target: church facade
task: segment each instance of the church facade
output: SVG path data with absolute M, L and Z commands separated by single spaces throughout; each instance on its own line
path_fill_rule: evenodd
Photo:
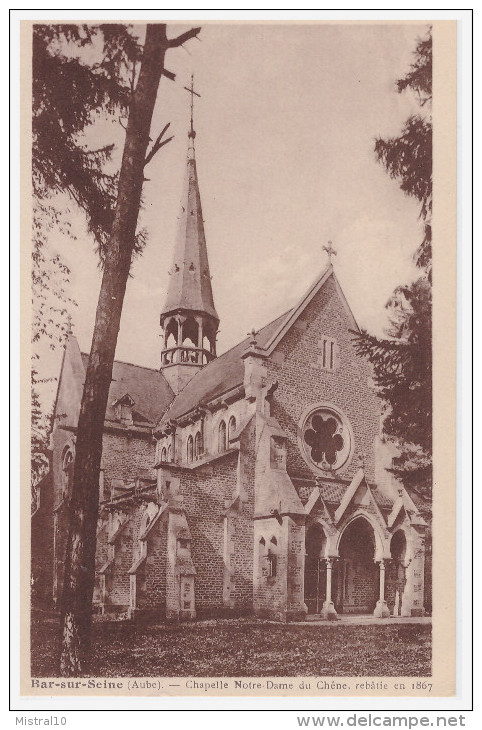
M 358 328 L 330 262 L 297 305 L 220 356 L 216 356 L 216 333 L 220 321 L 214 304 L 191 128 L 185 185 L 167 297 L 159 319 L 163 331 L 159 370 L 115 361 L 105 420 L 97 540 L 95 607 L 100 614 L 134 616 L 147 613 L 172 621 L 206 616 L 252 614 L 282 621 L 303 619 L 309 613 L 330 620 L 344 614 L 422 616 L 426 608 L 429 570 L 425 558 L 427 515 L 401 485 L 392 483 L 382 465 L 380 442 L 380 402 L 370 386 L 370 366 L 355 354 L 351 333 Z M 66 343 L 57 394 L 51 438 L 51 469 L 40 485 L 38 506 L 32 518 L 32 575 L 34 595 L 43 604 L 57 606 L 61 596 L 75 438 L 87 358 L 72 335 Z

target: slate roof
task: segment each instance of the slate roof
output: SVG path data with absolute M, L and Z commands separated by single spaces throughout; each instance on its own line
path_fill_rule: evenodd
M 393 509 L 394 499 L 392 499 L 386 495 L 376 487 L 371 486 L 371 491 L 375 498 L 375 500 L 380 508 Z
M 133 419 L 135 424 L 148 426 L 154 425 L 167 408 L 174 398 L 174 394 L 170 386 L 160 371 L 120 361 L 114 361 L 113 367 L 112 382 L 110 387 L 106 415 L 106 420 L 117 421 L 112 403 L 127 393 L 131 396 L 135 403 L 133 407 Z M 89 355 L 85 353 L 81 353 L 83 364 L 86 369 Z
M 321 496 L 324 501 L 329 503 L 338 505 L 341 501 L 349 485 L 341 484 L 321 484 L 320 487 Z
M 350 484 L 324 482 L 320 484 L 321 497 L 325 503 L 338 506 Z M 373 495 L 378 506 L 383 509 L 392 509 L 394 502 L 394 500 L 387 496 L 376 487 L 372 486 L 370 488 Z M 293 482 L 297 484 L 296 478 L 293 478 Z M 315 482 L 313 479 L 313 489 L 315 486 Z
M 176 397 L 162 419 L 161 424 L 170 419 L 174 420 L 187 413 L 194 408 L 202 401 L 212 399 L 225 393 L 243 383 L 244 377 L 244 363 L 241 357 L 248 346 L 251 337 L 247 337 L 237 345 L 213 360 L 201 370 L 197 372 Z M 286 317 L 290 314 L 291 310 L 273 321 L 260 330 L 256 338 L 259 347 L 264 347 Z
M 162 316 L 180 309 L 207 313 L 219 323 L 219 319 L 214 305 L 200 196 L 197 177 L 196 161 L 193 157 L 188 160 L 180 213 L 178 220 L 178 228 L 174 251 L 173 266 L 170 272 L 169 285 L 166 299 L 162 312 Z

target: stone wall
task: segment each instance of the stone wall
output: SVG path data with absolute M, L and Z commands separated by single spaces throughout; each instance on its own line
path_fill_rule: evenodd
M 379 430 L 380 403 L 369 387 L 370 368 L 368 363 L 356 355 L 349 330 L 353 326 L 339 297 L 333 279 L 329 278 L 325 285 L 314 297 L 295 324 L 279 343 L 266 364 L 270 376 L 278 381 L 278 387 L 274 394 L 271 413 L 278 421 L 289 437 L 288 458 L 288 471 L 309 478 L 314 475 L 304 460 L 298 447 L 298 431 L 300 418 L 306 408 L 318 402 L 332 403 L 343 412 L 351 424 L 354 434 L 354 447 L 352 459 L 336 474 L 350 480 L 358 467 L 357 457 L 363 455 L 365 459 L 365 472 L 369 480 L 374 480 L 374 442 Z M 331 372 L 319 366 L 320 340 L 324 334 L 336 341 L 335 369 Z
M 113 480 L 122 480 L 124 484 L 133 483 L 141 472 L 155 478 L 155 472 L 152 468 L 155 450 L 154 443 L 150 436 L 144 437 L 135 437 L 127 431 L 123 433 L 105 433 L 103 440 L 102 466 L 104 478 L 104 498 L 110 498 Z M 61 594 L 62 589 L 68 529 L 68 517 L 67 502 L 56 513 L 56 517 L 52 519 L 48 539 L 44 539 L 45 550 L 55 551 L 55 565 L 53 594 L 57 602 Z M 75 455 L 75 432 L 58 425 L 54 430 L 51 438 L 53 450 L 52 457 L 53 495 L 54 508 L 58 508 L 62 501 L 66 483 L 62 467 L 64 453 L 68 448 Z M 130 582 L 128 576 L 121 579 L 119 574 L 113 582 L 116 587 L 114 593 L 116 603 L 123 604 L 126 588 L 120 588 L 119 580 Z M 96 564 L 98 569 L 106 559 L 106 537 L 101 535 Z M 96 579 L 96 597 L 100 596 L 100 581 Z M 124 544 L 123 551 L 127 549 Z M 108 583 L 110 578 L 106 576 Z
M 255 567 L 254 600 L 254 608 L 257 615 L 283 621 L 286 620 L 287 602 L 287 573 L 288 569 L 287 560 L 289 540 L 288 523 L 289 518 L 285 517 L 281 523 L 274 518 L 257 519 L 254 524 L 254 531 L 255 549 L 254 553 Z M 276 568 L 276 575 L 270 575 L 270 568 L 267 556 L 269 549 L 277 552 Z M 276 542 L 276 548 L 273 550 L 272 543 L 273 537 Z
M 113 544 L 114 548 L 114 560 L 109 570 L 107 608 L 116 606 L 125 609 L 129 606 L 130 600 L 130 577 L 128 572 L 132 565 L 133 559 L 133 548 L 134 540 L 137 535 L 135 531 L 135 522 L 140 522 L 140 519 L 135 514 L 133 519 L 128 519 L 125 525 L 116 538 Z
M 105 433 L 103 439 L 102 468 L 104 472 L 104 492 L 105 498 L 110 498 L 112 487 L 112 480 L 123 480 L 125 484 L 134 482 L 141 472 L 147 472 L 146 476 L 155 479 L 156 473 L 153 468 L 155 455 L 155 445 L 153 439 L 147 436 L 143 438 L 135 437 L 129 434 Z
M 138 584 L 138 593 L 137 608 L 141 610 L 149 610 L 156 609 L 160 617 L 164 618 L 166 605 L 166 580 L 168 515 L 162 515 L 147 538 L 147 557 L 142 570 L 143 575 L 140 576 L 141 589 L 140 594 Z
M 251 421 L 241 436 L 236 489 L 240 491 L 239 509 L 229 517 L 232 523 L 233 549 L 230 558 L 230 563 L 232 579 L 232 590 L 231 597 L 233 608 L 244 610 L 252 610 L 253 604 L 253 570 L 254 528 L 253 522 L 256 448 L 256 437 L 254 421 Z
M 238 454 L 232 453 L 210 464 L 198 467 L 195 471 L 186 470 L 178 473 L 180 481 L 179 491 L 183 498 L 182 506 L 185 510 L 192 537 L 192 556 L 196 570 L 195 586 L 197 614 L 223 608 L 224 548 L 224 522 L 226 509 L 235 492 L 237 482 L 236 473 Z M 239 586 L 243 576 L 235 571 L 235 583 Z

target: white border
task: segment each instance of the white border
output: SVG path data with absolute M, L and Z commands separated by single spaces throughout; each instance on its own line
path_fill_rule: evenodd
M 470 10 L 443 9 L 407 10 L 394 9 L 270 10 L 160 10 L 104 9 L 100 10 L 67 10 L 56 3 L 50 3 L 52 10 L 11 10 L 11 143 L 12 165 L 11 190 L 11 299 L 12 303 L 11 360 L 11 381 L 12 403 L 11 431 L 12 503 L 11 602 L 12 638 L 11 655 L 12 707 L 17 716 L 34 711 L 36 716 L 53 712 L 57 715 L 81 708 L 87 710 L 116 709 L 108 719 L 120 728 L 131 726 L 135 716 L 121 711 L 137 709 L 193 710 L 288 709 L 292 712 L 270 712 L 269 723 L 280 728 L 297 726 L 295 714 L 326 714 L 339 711 L 365 713 L 369 712 L 401 714 L 406 711 L 414 715 L 420 712 L 432 711 L 468 714 L 471 701 L 471 575 L 472 555 L 470 526 L 472 518 L 470 493 L 471 483 L 471 296 L 471 191 L 472 147 L 471 138 L 472 20 Z M 455 20 L 459 21 L 458 38 L 459 137 L 458 160 L 458 305 L 457 452 L 457 536 L 457 588 L 457 695 L 453 698 L 387 698 L 348 699 L 326 698 L 214 699 L 182 698 L 154 700 L 139 698 L 64 699 L 60 698 L 19 698 L 19 547 L 16 527 L 19 523 L 18 483 L 19 447 L 19 377 L 19 254 L 19 90 L 18 86 L 19 22 L 23 19 L 52 19 L 56 15 L 64 19 L 110 19 L 141 20 L 161 18 L 168 20 L 216 19 L 231 20 L 293 20 L 358 19 Z M 211 728 L 224 727 L 227 720 L 234 729 L 254 720 L 259 716 L 237 716 L 220 711 L 203 716 L 166 713 L 160 722 L 172 721 L 182 728 L 208 719 Z M 73 716 L 69 714 L 69 725 L 106 720 L 96 714 Z M 260 715 L 259 727 L 268 721 L 268 716 Z M 476 585 L 476 598 L 482 598 L 479 581 Z M 472 714 L 469 726 L 476 727 L 476 718 Z M 476 490 L 476 508 L 482 500 Z M 5 298 L 7 287 L 5 282 L 1 292 Z M 477 716 L 480 722 L 482 714 L 477 708 Z M 476 61 L 480 59 L 476 43 Z M 7 190 L 2 201 L 7 201 Z M 2 52 L 6 55 L 6 43 Z

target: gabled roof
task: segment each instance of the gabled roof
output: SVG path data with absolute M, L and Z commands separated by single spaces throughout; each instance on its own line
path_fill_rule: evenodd
M 347 485 L 343 484 L 331 483 L 321 483 L 319 488 L 320 490 L 320 495 L 324 502 L 334 505 L 339 505 L 347 489 Z
M 350 485 L 346 483 L 322 481 L 318 482 L 320 495 L 324 502 L 329 505 L 331 509 L 338 507 L 341 503 Z M 371 493 L 378 507 L 384 510 L 392 510 L 395 501 L 386 495 L 375 486 L 370 486 Z M 295 484 L 301 487 L 303 483 L 295 477 L 291 478 Z M 314 479 L 312 484 L 315 484 Z
M 371 486 L 371 491 L 373 495 L 378 506 L 383 509 L 391 509 L 393 506 L 393 499 L 392 499 L 381 491 L 378 487 Z
M 133 413 L 133 420 L 135 424 L 149 426 L 155 423 L 173 400 L 174 394 L 170 386 L 160 371 L 120 361 L 114 361 L 111 385 L 109 391 L 109 395 L 105 419 L 112 421 L 117 420 L 113 404 L 128 393 L 134 402 Z M 84 369 L 84 376 L 89 356 L 85 353 L 81 353 Z
M 355 473 L 353 478 L 350 484 L 347 488 L 339 505 L 334 515 L 335 523 L 339 523 L 348 507 L 352 501 L 359 488 L 363 485 L 366 491 L 366 495 L 374 506 L 382 522 L 385 520 L 381 512 L 381 504 L 382 498 L 386 499 L 382 493 L 370 486 L 366 480 L 363 469 L 359 468 Z M 388 505 L 392 508 L 393 501 Z
M 412 524 L 425 525 L 427 524 L 418 510 L 413 500 L 404 487 L 401 487 L 399 491 L 399 497 L 394 503 L 391 511 L 388 517 L 388 524 L 391 528 L 395 523 L 401 511 L 404 510 Z
M 175 398 L 166 414 L 162 417 L 161 426 L 170 419 L 175 420 L 196 408 L 201 402 L 213 399 L 227 393 L 243 383 L 244 377 L 244 365 L 241 357 L 248 347 L 252 338 L 248 337 L 237 345 L 208 364 L 191 379 Z M 352 329 L 359 329 L 339 284 L 331 263 L 316 280 L 300 300 L 298 305 L 264 327 L 256 336 L 256 350 L 262 355 L 269 356 L 326 282 L 332 277 L 338 294 L 347 314 Z
M 213 360 L 201 370 L 197 372 L 176 397 L 162 419 L 163 423 L 170 419 L 174 420 L 195 408 L 200 402 L 223 395 L 243 383 L 244 379 L 244 361 L 240 358 L 249 345 L 250 337 L 247 337 L 237 345 Z M 284 320 L 291 312 L 287 312 L 261 329 L 256 338 L 258 347 L 263 347 Z
M 351 310 L 340 286 L 331 264 L 329 265 L 303 296 L 287 317 L 264 346 L 267 355 L 271 354 L 277 345 L 298 318 L 327 281 L 332 276 L 339 297 L 344 307 L 351 325 L 352 329 L 357 330 L 358 326 Z

